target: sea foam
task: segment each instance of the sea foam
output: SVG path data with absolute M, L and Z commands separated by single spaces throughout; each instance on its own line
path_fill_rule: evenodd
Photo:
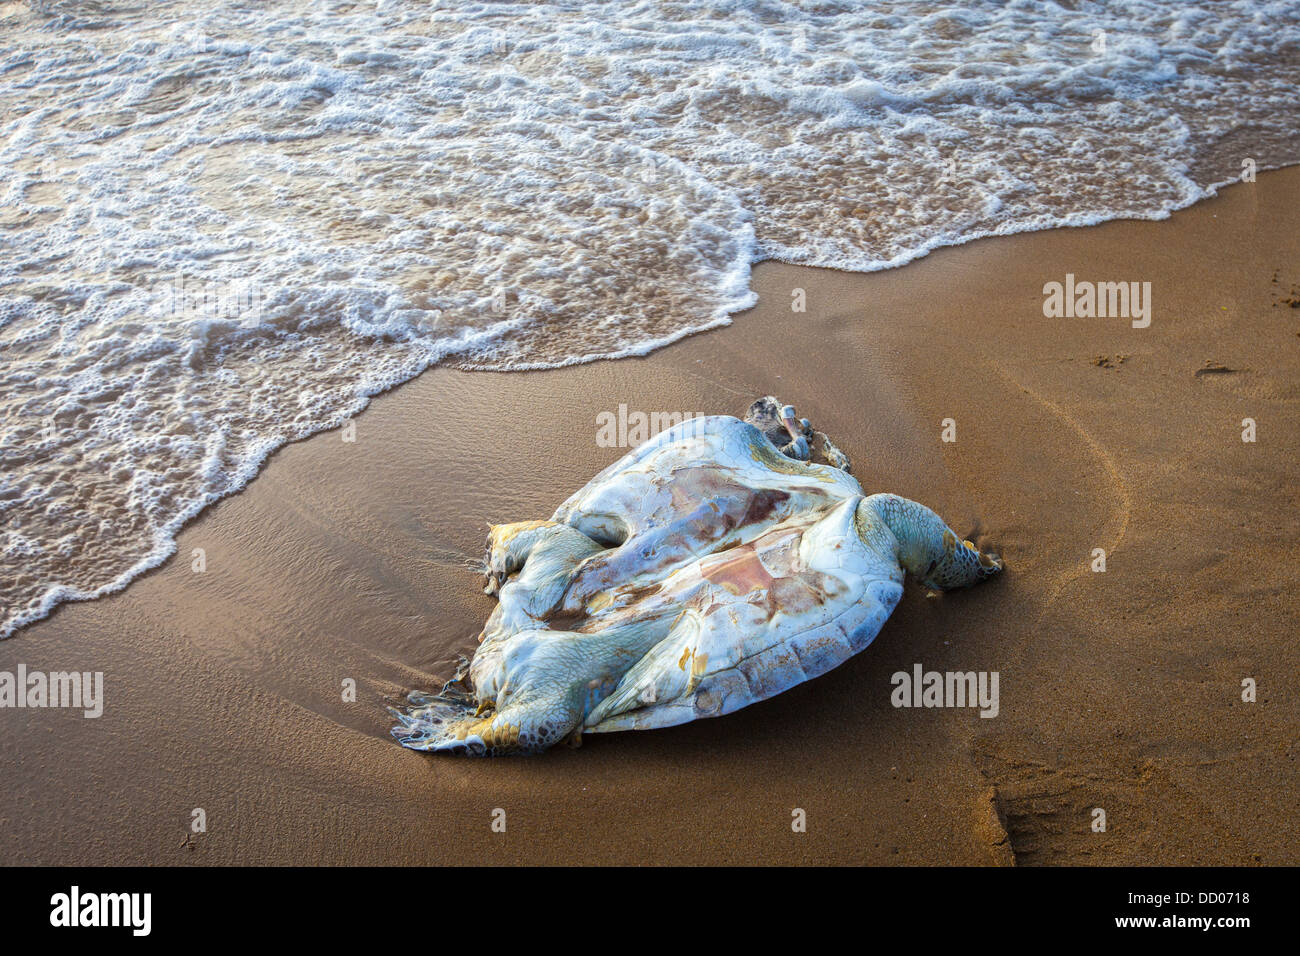
M 984 236 L 1125 217 L 1160 218 L 1240 176 L 1247 159 L 1260 169 L 1296 161 L 1300 14 L 1295 3 L 906 3 L 769 2 L 507 3 L 341 2 L 242 4 L 189 0 L 141 5 L 106 1 L 0 5 L 0 589 L 0 637 L 65 601 L 110 592 L 173 553 L 175 532 L 203 506 L 243 486 L 274 449 L 354 416 L 372 395 L 442 361 L 470 368 L 536 368 L 640 353 L 720 323 L 753 303 L 748 270 L 763 258 L 862 271 L 898 266 L 940 246 Z

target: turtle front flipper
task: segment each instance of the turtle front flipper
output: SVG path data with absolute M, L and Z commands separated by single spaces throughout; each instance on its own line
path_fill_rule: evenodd
M 857 519 L 860 533 L 865 540 L 868 536 L 879 537 L 882 530 L 887 529 L 894 539 L 897 559 L 902 568 L 917 577 L 924 585 L 935 590 L 949 590 L 973 585 L 1002 571 L 1004 563 L 997 554 L 980 552 L 973 543 L 960 539 L 935 512 L 917 502 L 892 494 L 877 494 L 864 499 L 859 506 Z
M 852 471 L 851 463 L 847 455 L 824 433 L 820 431 L 814 431 L 814 436 L 820 443 L 821 454 L 828 464 L 847 473 Z

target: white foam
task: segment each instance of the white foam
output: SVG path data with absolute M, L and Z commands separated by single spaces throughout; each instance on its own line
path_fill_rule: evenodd
M 176 531 L 207 504 L 244 486 L 275 448 L 355 416 L 374 394 L 443 361 L 488 368 L 538 368 L 649 352 L 751 306 L 750 265 L 764 258 L 866 271 L 901 265 L 938 247 L 985 236 L 1126 217 L 1161 218 L 1238 176 L 1245 157 L 1262 169 L 1296 160 L 1298 10 L 1290 3 L 1047 5 L 779 2 L 468 4 L 405 2 L 266 5 L 209 2 L 85 5 L 59 1 L 0 8 L 0 443 L 0 637 L 65 601 L 111 592 L 173 554 Z

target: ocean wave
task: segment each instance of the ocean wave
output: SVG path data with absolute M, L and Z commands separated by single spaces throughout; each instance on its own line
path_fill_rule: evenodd
M 374 395 L 439 362 L 486 369 L 536 368 L 642 353 L 708 327 L 753 304 L 749 268 L 762 258 L 863 271 L 899 266 L 935 248 L 985 236 L 1119 218 L 1161 218 L 1239 177 L 1245 160 L 1264 170 L 1300 156 L 1300 11 L 1294 3 L 965 4 L 800 2 L 482 3 L 353 2 L 286 4 L 56 2 L 0 5 L 0 441 L 0 637 L 66 601 L 111 592 L 173 554 L 176 531 L 205 505 L 242 487 L 283 443 L 344 423 Z

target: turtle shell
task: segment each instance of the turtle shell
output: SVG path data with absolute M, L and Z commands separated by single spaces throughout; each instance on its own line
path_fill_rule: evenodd
M 787 459 L 753 426 L 727 415 L 688 420 L 654 438 L 602 472 L 558 509 L 552 520 L 572 526 L 606 547 L 580 563 L 563 598 L 546 624 L 558 630 L 587 634 L 654 627 L 664 635 L 622 674 L 597 675 L 583 727 L 588 733 L 653 728 L 729 713 L 828 671 L 868 645 L 901 598 L 903 576 L 892 535 L 858 510 L 864 494 L 856 479 L 836 468 Z

